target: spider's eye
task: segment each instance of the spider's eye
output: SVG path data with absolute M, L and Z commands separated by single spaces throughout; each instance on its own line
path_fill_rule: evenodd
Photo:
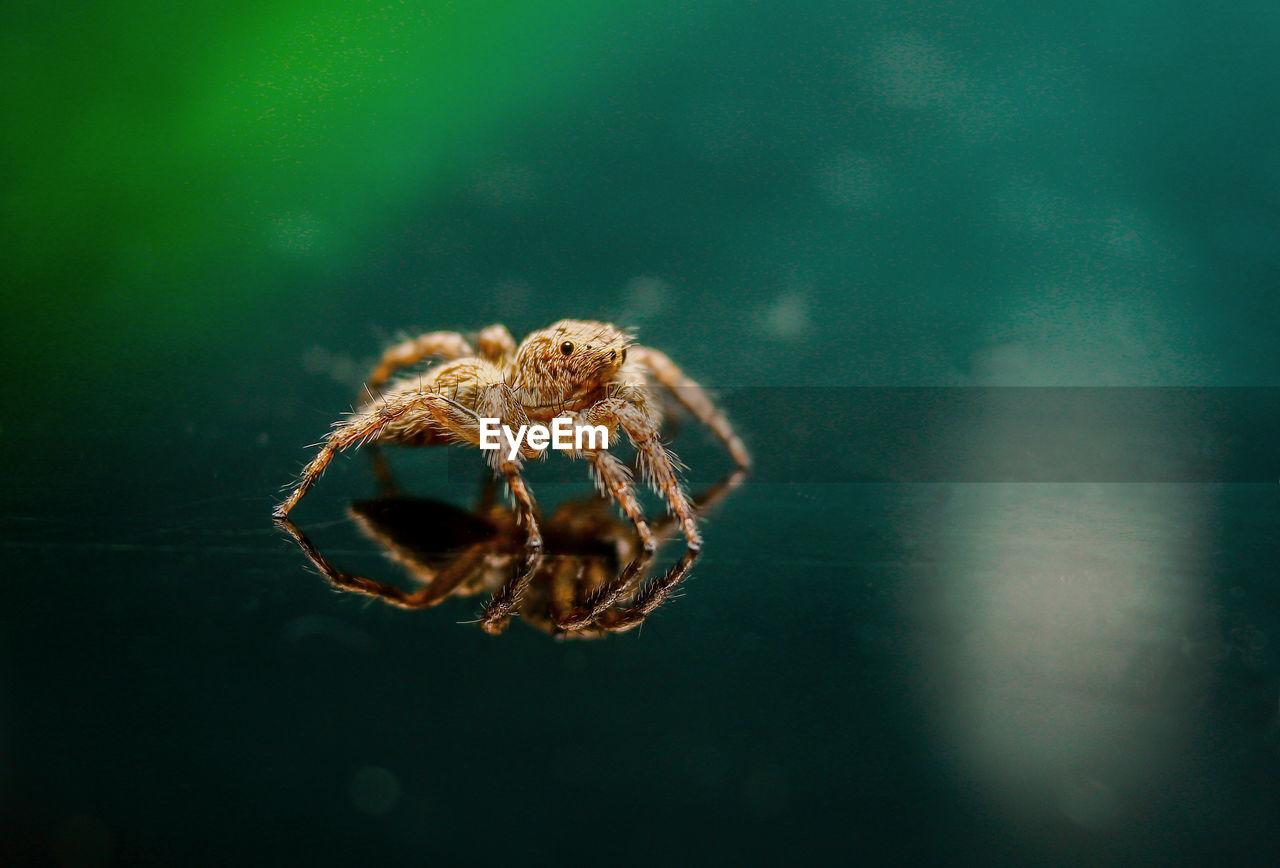
M 569 341 L 565 341 L 560 348 L 562 354 L 567 356 L 571 354 L 574 350 L 574 344 Z

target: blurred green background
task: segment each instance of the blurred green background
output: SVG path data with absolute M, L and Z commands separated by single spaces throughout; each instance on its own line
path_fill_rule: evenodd
M 22 394 L 107 379 L 136 400 L 131 381 L 195 372 L 305 333 L 326 347 L 371 354 L 372 329 L 466 326 L 501 317 L 528 327 L 573 311 L 696 322 L 768 357 L 756 338 L 798 343 L 780 364 L 741 362 L 725 378 L 919 382 L 977 379 L 1179 383 L 1265 381 L 1274 320 L 1280 83 L 1272 73 L 1280 17 L 1272 4 L 1118 3 L 672 3 L 162 4 L 33 5 L 7 11 L 4 38 L 4 360 Z
M 231 852 L 352 862 L 374 841 L 408 856 L 481 853 L 499 813 L 554 861 L 578 811 L 595 853 L 617 837 L 617 818 L 654 817 L 672 831 L 615 858 L 784 858 L 809 845 L 830 861 L 851 854 L 1074 865 L 1252 856 L 1274 835 L 1277 698 L 1274 487 L 1055 490 L 766 484 L 746 487 L 710 527 L 698 582 L 662 634 L 568 650 L 526 630 L 492 643 L 453 624 L 470 610 L 413 620 L 331 595 L 267 524 L 268 509 L 385 344 L 399 332 L 506 324 L 518 335 L 568 315 L 628 325 L 710 386 L 969 385 L 1275 386 L 1280 375 L 1280 6 L 1272 2 L 728 2 L 154 2 L 13 5 L 0 32 L 0 213 L 2 538 L 14 577 L 1 587 L 0 810 L 20 812 L 16 850 L 38 864 L 109 829 L 115 861 L 160 864 L 244 832 Z M 405 805 L 385 819 L 353 814 L 345 783 L 367 769 L 399 776 Z M 299 510 L 331 519 L 371 485 L 364 464 L 343 460 Z M 420 484 L 442 455 L 395 457 L 422 496 L 466 500 L 456 486 Z M 744 412 L 734 419 L 764 466 L 791 445 Z M 728 463 L 697 431 L 677 447 L 704 474 Z M 386 566 L 351 530 L 329 526 L 355 564 Z M 999 420 L 964 433 L 1001 447 Z M 318 622 L 319 640 L 297 643 L 289 630 Z

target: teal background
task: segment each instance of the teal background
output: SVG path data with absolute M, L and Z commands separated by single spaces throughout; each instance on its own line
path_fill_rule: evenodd
M 734 418 L 771 482 L 745 486 L 708 527 L 708 551 L 686 593 L 638 637 L 567 648 L 526 629 L 493 641 L 462 625 L 468 604 L 412 616 L 331 595 L 266 521 L 269 508 L 384 345 L 401 332 L 505 323 L 518 335 L 568 315 L 631 326 L 712 387 L 799 386 L 1276 386 L 1280 313 L 1280 12 L 1273 3 L 751 2 L 134 3 L 33 4 L 6 10 L 0 43 L 0 351 L 6 398 L 0 417 L 0 538 L 9 568 L 0 593 L 0 854 L 19 864 L 348 863 L 376 852 L 389 859 L 705 861 L 794 858 L 1046 863 L 1262 861 L 1280 799 L 1274 485 L 1067 488 L 789 484 L 767 468 L 793 441 L 740 411 Z M 341 519 L 344 503 L 372 488 L 363 463 L 342 461 L 303 504 L 299 520 L 360 567 L 390 569 Z M 469 496 L 443 455 L 393 455 L 418 495 L 464 503 Z M 356 812 L 347 789 L 367 767 L 392 771 L 403 797 L 386 816 Z M 1035 677 L 970 703 L 951 700 L 1021 656 Z M 704 480 L 727 459 L 689 425 L 677 447 Z M 1009 757 L 977 718 L 1009 720 L 1036 759 Z M 1104 576 L 1082 599 L 1054 597 L 1059 575 Z M 1022 649 L 985 657 L 973 636 L 1024 637 Z M 334 629 L 298 643 L 288 625 L 313 616 Z M 1082 706 L 1115 726 L 1064 724 Z M 1052 584 L 1004 587 L 1033 566 Z M 582 492 L 555 482 L 546 500 Z

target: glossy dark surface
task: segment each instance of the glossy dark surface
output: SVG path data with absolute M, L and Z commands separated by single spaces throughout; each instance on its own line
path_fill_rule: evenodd
M 12 144 L 23 170 L 6 212 L 3 346 L 6 398 L 0 417 L 0 863 L 38 865 L 863 862 L 891 864 L 1271 864 L 1280 840 L 1280 467 L 1277 462 L 1280 178 L 1276 153 L 1278 17 L 1265 3 L 1206 10 L 1078 2 L 1058 11 L 995 2 L 969 11 L 933 3 L 618 4 L 618 18 L 549 17 L 516 2 L 500 32 L 442 5 L 439 20 L 470 28 L 424 42 L 427 22 L 277 3 L 259 18 L 144 17 L 160 36 L 103 30 L 107 54 L 143 58 L 90 86 L 90 20 L 15 21 L 4 62 L 25 63 Z M 708 516 L 705 550 L 669 600 L 629 634 L 561 642 L 517 618 L 500 637 L 476 627 L 483 595 L 407 612 L 330 588 L 269 511 L 393 334 L 504 322 L 518 335 L 571 315 L 625 324 L 723 395 L 759 467 Z M 339 568 L 411 589 L 413 580 L 347 518 L 349 504 L 379 494 L 364 455 L 342 456 L 291 517 Z M 476 455 L 388 451 L 404 494 L 469 509 L 480 481 Z M 688 420 L 672 436 L 695 490 L 730 471 L 728 455 Z M 586 473 L 557 457 L 529 477 L 546 510 L 589 493 Z M 999 387 L 1145 387 L 1102 395 L 1035 393 L 1036 417 L 960 390 Z M 913 414 L 901 387 L 938 389 Z M 659 553 L 656 576 L 681 557 L 675 542 Z M 1164 388 L 1206 387 L 1192 405 Z

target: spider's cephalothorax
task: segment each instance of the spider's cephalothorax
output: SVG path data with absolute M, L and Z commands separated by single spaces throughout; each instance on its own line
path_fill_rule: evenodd
M 750 466 L 749 454 L 724 417 L 699 385 L 687 377 L 665 354 L 651 348 L 632 345 L 628 335 L 607 323 L 565 320 L 531 334 L 517 347 L 507 328 L 494 324 L 476 335 L 475 347 L 457 332 L 432 332 L 389 348 L 367 381 L 368 398 L 350 417 L 338 423 L 287 499 L 274 512 L 279 519 L 287 515 L 340 450 L 368 442 L 426 445 L 453 442 L 481 446 L 481 418 L 495 418 L 511 429 L 564 416 L 575 426 L 604 426 L 611 440 L 621 431 L 634 446 L 642 475 L 665 500 L 693 550 L 702 545 L 693 507 L 677 477 L 674 459 L 659 438 L 661 414 L 649 391 L 655 384 L 667 389 L 675 400 L 711 429 L 727 446 L 740 468 Z M 656 544 L 636 499 L 630 470 L 606 446 L 575 449 L 569 455 L 589 461 L 599 489 L 617 502 L 634 525 L 645 550 Z M 491 468 L 506 479 L 530 548 L 542 547 L 533 498 L 521 474 L 522 461 L 545 454 L 526 444 L 514 455 L 504 448 L 486 451 Z M 388 382 L 395 371 L 433 356 L 446 360 L 415 376 Z
M 541 417 L 548 410 L 581 409 L 609 383 L 616 380 L 625 363 L 630 342 L 629 336 L 608 324 L 568 320 L 563 320 L 544 330 L 531 333 L 519 346 L 507 375 L 507 381 L 531 415 Z

